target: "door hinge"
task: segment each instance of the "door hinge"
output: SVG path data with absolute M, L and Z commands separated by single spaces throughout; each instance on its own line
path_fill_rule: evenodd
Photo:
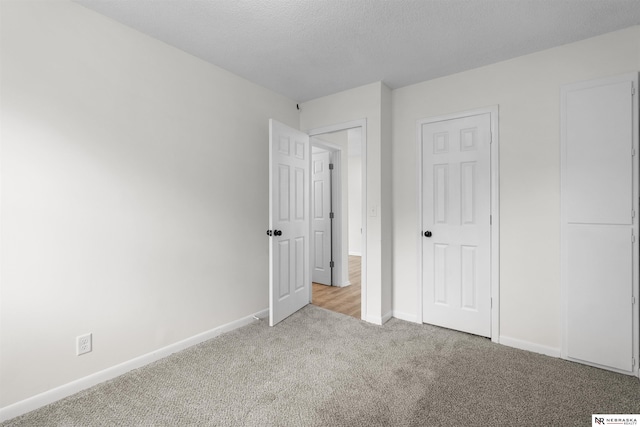
M 635 235 L 632 233 L 631 237 L 632 243 L 635 243 Z
M 632 368 L 634 368 L 636 364 L 636 359 L 634 358 L 632 358 Z
M 489 143 L 492 144 L 493 142 L 493 136 L 491 130 L 489 133 Z
M 631 94 L 634 95 L 635 95 L 635 87 L 632 83 L 631 87 L 632 89 Z
M 632 210 L 632 218 L 635 218 L 635 210 Z
M 332 212 L 331 211 L 329 215 L 330 219 L 334 219 L 334 213 Z
M 635 148 L 632 148 L 632 157 L 636 155 L 636 151 Z
M 333 163 L 329 163 L 329 169 L 332 170 L 334 169 L 334 165 Z
M 633 306 L 636 302 L 636 300 L 635 296 L 632 296 L 632 304 Z
M 329 268 L 334 268 L 334 261 L 330 261 L 329 266 L 331 267 Z
M 493 308 L 493 298 L 490 298 L 490 308 Z
M 492 225 L 492 215 L 490 215 L 490 225 Z

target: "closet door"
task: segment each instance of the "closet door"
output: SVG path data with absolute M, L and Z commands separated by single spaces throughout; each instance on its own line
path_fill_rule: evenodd
M 636 91 L 638 74 L 634 74 L 564 86 L 562 90 L 561 197 L 561 267 L 563 299 L 563 341 L 562 354 L 564 358 L 626 373 L 637 374 L 638 342 L 638 241 L 637 213 L 638 207 L 638 136 L 638 116 Z

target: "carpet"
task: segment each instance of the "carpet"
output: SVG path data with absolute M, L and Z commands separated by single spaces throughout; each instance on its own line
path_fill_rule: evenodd
M 32 412 L 5 422 L 1 426 L 348 426 L 506 426 L 551 425 L 556 426 L 591 425 L 591 413 L 640 414 L 640 381 L 636 378 L 495 344 L 484 338 L 427 325 L 420 325 L 393 319 L 381 327 L 310 305 L 299 311 L 272 329 L 262 320 L 185 350 Z

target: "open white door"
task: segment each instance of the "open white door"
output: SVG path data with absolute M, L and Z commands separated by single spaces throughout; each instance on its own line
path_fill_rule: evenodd
M 332 235 L 331 228 L 331 204 L 330 153 L 324 150 L 312 154 L 312 221 L 311 219 L 312 229 L 312 281 L 316 283 L 327 285 L 332 285 L 331 256 Z
M 267 233 L 270 237 L 270 278 L 269 282 L 270 326 L 273 326 L 309 303 L 310 299 L 310 271 L 309 267 L 310 229 L 309 213 L 310 209 L 309 186 L 311 152 L 308 135 L 271 119 L 269 123 L 270 131 L 269 145 L 270 153 L 269 196 L 269 229 Z

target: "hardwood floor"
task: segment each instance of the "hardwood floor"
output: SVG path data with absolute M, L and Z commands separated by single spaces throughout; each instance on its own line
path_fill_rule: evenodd
M 346 287 L 335 287 L 313 283 L 312 294 L 312 304 L 360 319 L 361 317 L 361 256 L 349 256 L 349 279 L 352 284 Z

